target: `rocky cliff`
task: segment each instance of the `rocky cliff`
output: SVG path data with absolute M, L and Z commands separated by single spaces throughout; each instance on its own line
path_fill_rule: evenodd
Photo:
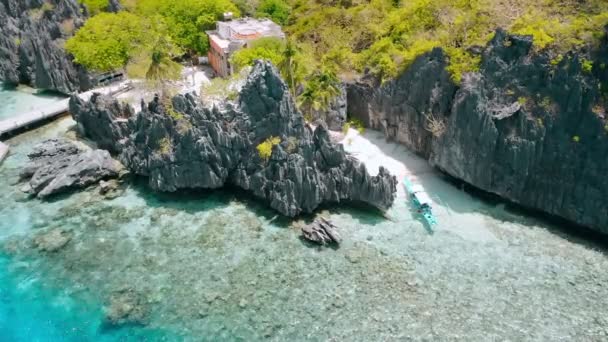
M 441 50 L 437 49 L 421 57 L 397 79 L 379 87 L 372 81 L 352 83 L 348 88 L 349 113 L 374 128 L 383 130 L 388 138 L 398 141 L 425 157 L 437 168 L 480 189 L 491 192 L 517 203 L 561 217 L 608 234 L 608 208 L 603 201 L 608 192 L 608 181 L 604 174 L 608 168 L 608 131 L 605 93 L 608 86 L 608 39 L 596 51 L 587 53 L 588 61 L 576 54 L 561 56 L 535 52 L 531 37 L 510 35 L 499 29 L 494 38 L 485 49 L 480 49 L 482 60 L 480 71 L 466 75 L 459 86 L 454 84 L 445 70 L 446 58 Z
M 77 27 L 82 25 L 86 17 L 86 11 L 82 11 L 80 6 L 76 0 L 0 0 L 0 20 L 1 24 L 0 35 L 0 81 L 10 84 L 27 84 L 37 88 L 53 90 L 68 93 L 79 90 L 85 90 L 91 88 L 91 80 L 84 69 L 73 64 L 63 47 L 65 40 L 71 36 Z
M 75 97 L 71 98 L 70 109 L 82 133 L 98 143 L 99 147 L 112 151 L 133 173 L 148 177 L 151 188 L 162 191 L 174 191 L 193 188 L 210 189 L 231 185 L 237 186 L 266 201 L 273 208 L 286 216 L 294 216 L 302 212 L 311 212 L 321 204 L 347 201 L 365 203 L 381 209 L 387 209 L 394 201 L 397 179 L 381 167 L 377 176 L 370 176 L 364 165 L 345 153 L 342 147 L 331 142 L 326 128 L 322 125 L 313 132 L 296 108 L 287 88 L 274 67 L 268 63 L 258 61 L 241 90 L 237 103 L 228 102 L 211 108 L 203 106 L 192 94 L 174 97 L 170 103 L 156 99 L 148 104 L 142 104 L 141 111 L 136 114 L 127 106 L 123 106 L 108 98 L 94 95 L 88 104 Z M 279 138 L 269 158 L 263 158 L 256 148 L 271 137 Z

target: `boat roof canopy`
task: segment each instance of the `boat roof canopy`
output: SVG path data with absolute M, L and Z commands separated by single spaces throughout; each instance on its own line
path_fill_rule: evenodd
M 429 206 L 431 206 L 432 201 L 428 194 L 425 192 L 415 192 L 414 195 L 417 199 L 421 206 L 425 204 Z
M 424 188 L 419 184 L 416 184 L 412 185 L 412 191 L 413 193 L 420 192 L 424 192 Z

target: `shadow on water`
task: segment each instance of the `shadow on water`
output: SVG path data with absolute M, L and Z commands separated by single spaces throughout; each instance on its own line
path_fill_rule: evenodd
M 383 222 L 387 219 L 380 210 L 358 202 L 345 202 L 322 205 L 312 213 L 304 213 L 292 218 L 282 215 L 248 191 L 229 185 L 219 189 L 180 190 L 176 192 L 155 192 L 149 188 L 146 177 L 134 177 L 130 183 L 133 189 L 145 200 L 147 205 L 154 208 L 164 207 L 194 213 L 207 210 L 220 209 L 228 207 L 230 203 L 236 201 L 243 204 L 261 218 L 281 228 L 289 228 L 295 220 L 302 220 L 308 224 L 312 222 L 316 216 L 326 212 L 330 214 L 349 214 L 361 224 L 370 225 L 376 225 Z
M 432 197 L 438 197 L 442 205 L 447 205 L 450 211 L 461 213 L 481 213 L 499 221 L 508 221 L 530 228 L 540 225 L 548 231 L 564 239 L 600 251 L 608 256 L 608 235 L 600 233 L 565 219 L 536 210 L 519 205 L 497 195 L 482 190 L 433 168 L 420 156 L 410 151 L 403 145 L 397 143 L 383 144 L 386 140 L 381 133 L 372 131 L 371 134 L 365 134 L 367 139 L 386 155 L 400 162 L 408 163 L 407 167 L 414 170 L 413 174 L 418 176 L 417 180 Z M 482 205 L 475 204 L 474 200 L 480 201 Z M 408 164 L 411 162 L 417 164 L 412 167 Z M 406 154 L 409 160 L 402 160 Z M 403 186 L 401 178 L 398 186 Z M 468 196 L 472 200 L 466 200 Z

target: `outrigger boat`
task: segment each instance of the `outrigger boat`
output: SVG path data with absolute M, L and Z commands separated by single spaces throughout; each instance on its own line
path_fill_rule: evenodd
M 419 213 L 421 213 L 423 217 L 430 227 L 437 226 L 437 221 L 435 217 L 432 212 L 432 201 L 429 195 L 425 192 L 423 187 L 418 184 L 414 184 L 408 179 L 404 177 L 403 183 L 406 191 L 410 196 Z

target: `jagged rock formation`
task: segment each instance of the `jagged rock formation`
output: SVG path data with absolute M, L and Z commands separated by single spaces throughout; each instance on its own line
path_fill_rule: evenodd
M 603 42 L 601 49 L 594 57 L 593 69 L 584 71 L 580 56 L 571 53 L 560 60 L 551 55 L 534 53 L 531 37 L 510 35 L 499 29 L 493 40 L 481 52 L 482 64 L 479 72 L 466 75 L 459 87 L 454 84 L 445 70 L 446 58 L 439 48 L 421 57 L 397 79 L 376 89 L 373 83 L 360 82 L 348 86 L 349 112 L 371 127 L 383 130 L 388 137 L 402 143 L 430 160 L 431 164 L 451 175 L 486 191 L 494 193 L 524 206 L 541 210 L 608 234 L 608 209 L 603 200 L 608 192 L 608 180 L 603 176 L 608 167 L 608 133 L 605 102 L 600 93 L 600 83 L 606 88 L 608 72 L 602 65 L 608 64 L 608 40 Z
M 198 188 L 208 189 L 219 188 L 229 184 L 240 187 L 267 201 L 272 208 L 287 216 L 295 216 L 302 212 L 311 212 L 322 203 L 348 201 L 363 202 L 384 210 L 394 202 L 397 180 L 382 167 L 377 176 L 370 177 L 363 164 L 346 154 L 342 146 L 331 143 L 326 128 L 322 125 L 313 132 L 296 109 L 287 87 L 274 67 L 266 62 L 257 62 L 240 93 L 237 106 L 228 102 L 218 107 L 206 108 L 191 94 L 173 97 L 170 108 L 157 99 L 146 105 L 135 115 L 128 106 L 122 106 L 106 97 L 93 96 L 88 104 L 74 96 L 70 102 L 70 109 L 82 133 L 98 143 L 100 147 L 112 151 L 135 174 L 147 176 L 152 189 L 164 191 Z M 279 137 L 281 142 L 272 148 L 272 154 L 268 160 L 261 157 L 256 147 L 270 137 Z
M 20 174 L 22 180 L 29 180 L 23 190 L 40 198 L 43 198 L 77 188 L 82 188 L 105 179 L 118 177 L 124 170 L 123 166 L 111 157 L 107 151 L 101 150 L 83 150 L 74 144 L 66 140 L 53 139 L 42 142 L 27 156 L 31 159 Z
M 327 109 L 321 110 L 311 110 L 312 114 L 314 120 L 321 120 L 325 122 L 330 130 L 341 131 L 343 126 L 347 120 L 347 98 L 346 85 L 342 83 L 340 85 L 340 94 L 333 99 L 329 105 Z
M 312 224 L 304 226 L 301 230 L 302 230 L 302 236 L 309 241 L 324 245 L 331 244 L 338 244 L 343 240 L 339 234 L 335 225 L 323 217 L 319 217 L 314 220 Z
M 86 17 L 86 12 L 81 12 L 81 7 L 76 0 L 0 0 L 0 20 L 1 24 L 0 35 L 0 81 L 10 84 L 28 84 L 36 88 L 53 90 L 68 93 L 79 90 L 86 90 L 92 87 L 91 79 L 84 69 L 72 63 L 71 58 L 66 53 L 63 47 L 65 40 L 69 38 L 77 28 L 82 25 Z

